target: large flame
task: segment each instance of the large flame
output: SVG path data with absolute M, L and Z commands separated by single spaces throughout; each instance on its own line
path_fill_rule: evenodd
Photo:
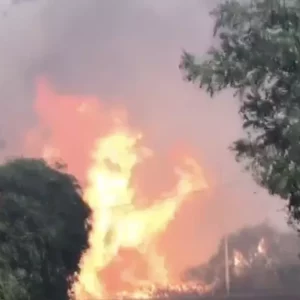
M 92 216 L 90 220 L 92 230 L 89 239 L 89 249 L 83 254 L 80 264 L 80 269 L 73 287 L 73 295 L 77 300 L 94 299 L 101 299 L 106 296 L 121 296 L 128 295 L 140 298 L 149 294 L 154 287 L 168 287 L 172 282 L 164 257 L 158 250 L 158 239 L 165 230 L 185 200 L 189 199 L 190 194 L 207 188 L 208 186 L 201 169 L 196 160 L 184 154 L 174 166 L 174 171 L 177 181 L 173 188 L 156 199 L 141 199 L 153 204 L 141 207 L 137 205 L 138 196 L 132 184 L 133 173 L 136 167 L 141 164 L 150 156 L 156 155 L 151 150 L 142 146 L 143 136 L 141 132 L 134 131 L 128 124 L 125 115 L 110 110 L 109 115 L 109 128 L 97 138 L 93 140 L 92 146 L 89 152 L 89 164 L 83 177 L 85 180 L 84 199 L 92 210 Z M 50 140 L 43 152 L 49 161 L 52 156 L 61 154 L 61 150 L 55 144 L 55 139 Z M 77 108 L 78 114 L 85 114 L 89 103 L 81 103 Z
M 190 193 L 207 187 L 200 168 L 191 158 L 185 158 L 183 162 L 183 168 L 175 170 L 178 176 L 178 182 L 173 191 L 166 195 L 156 204 L 143 209 L 135 208 L 135 193 L 130 185 L 133 169 L 137 164 L 142 162 L 146 155 L 151 152 L 137 145 L 142 136 L 131 131 L 125 127 L 118 126 L 115 131 L 97 141 L 93 155 L 94 163 L 88 171 L 88 186 L 85 192 L 84 198 L 93 210 L 92 231 L 90 238 L 90 249 L 83 257 L 79 279 L 76 290 L 77 298 L 82 299 L 87 295 L 95 299 L 101 298 L 106 291 L 106 287 L 101 283 L 99 273 L 111 264 L 123 249 L 133 249 L 142 254 L 152 267 L 148 272 L 147 276 L 151 283 L 168 284 L 168 275 L 164 265 L 164 261 L 155 251 L 155 240 L 166 228 L 183 202 Z M 133 282 L 134 274 L 127 274 L 127 280 L 122 272 L 131 270 L 119 270 L 119 275 L 123 280 Z

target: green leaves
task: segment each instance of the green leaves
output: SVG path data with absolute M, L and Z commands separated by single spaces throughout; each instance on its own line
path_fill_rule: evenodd
M 50 167 L 43 160 L 33 159 L 17 159 L 8 162 L 0 167 L 0 286 L 2 273 L 10 278 L 3 278 L 4 282 L 11 280 L 12 284 L 17 281 L 21 295 L 23 288 L 31 300 L 50 299 L 68 299 L 68 278 L 78 270 L 78 265 L 81 254 L 88 246 L 88 230 L 86 223 L 90 213 L 89 209 L 82 200 L 79 185 L 74 177 L 60 170 Z M 8 295 L 4 290 L 3 297 Z M 1 285 L 0 287 L 0 300 L 1 300 Z
M 252 172 L 256 181 L 267 188 L 272 193 L 289 200 L 288 206 L 292 219 L 300 220 L 296 198 L 300 184 L 300 121 L 300 6 L 298 1 L 268 0 L 251 1 L 227 1 L 217 6 L 212 15 L 215 19 L 215 35 L 219 42 L 219 46 L 210 50 L 202 62 L 198 63 L 194 56 L 186 52 L 183 53 L 180 67 L 184 72 L 186 80 L 193 82 L 205 89 L 212 96 L 216 93 L 230 87 L 236 96 L 240 96 L 240 114 L 242 118 L 245 137 L 235 142 L 232 148 L 236 153 L 238 159 L 243 160 Z

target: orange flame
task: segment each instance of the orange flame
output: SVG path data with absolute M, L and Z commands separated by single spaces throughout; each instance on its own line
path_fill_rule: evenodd
M 131 129 L 127 123 L 126 114 L 110 110 L 106 115 L 106 126 L 90 144 L 89 158 L 84 160 L 90 162 L 85 175 L 86 184 L 84 192 L 84 199 L 93 211 L 90 221 L 92 229 L 89 238 L 89 249 L 83 254 L 80 264 L 80 270 L 72 290 L 74 298 L 78 300 L 99 299 L 114 294 L 123 296 L 129 292 L 131 297 L 141 298 L 148 295 L 154 286 L 167 286 L 171 283 L 164 257 L 157 252 L 157 240 L 167 227 L 181 206 L 191 193 L 207 189 L 208 185 L 203 175 L 202 169 L 194 159 L 188 156 L 183 156 L 173 171 L 177 177 L 177 182 L 173 189 L 163 195 L 158 199 L 151 199 L 145 203 L 155 203 L 142 208 L 136 205 L 138 196 L 131 183 L 134 169 L 149 157 L 155 155 L 152 151 L 142 145 L 143 135 Z M 64 139 L 61 134 L 49 140 L 47 144 L 46 159 L 51 159 L 51 154 L 56 154 L 64 155 L 63 149 L 56 146 L 58 139 Z M 74 107 L 77 114 L 89 114 L 89 117 L 94 116 L 94 110 L 89 110 L 89 102 L 85 102 L 80 99 Z M 45 94 L 45 82 L 43 82 L 43 89 L 39 97 L 43 98 L 56 96 L 53 92 L 47 89 Z M 59 123 L 59 117 L 53 112 L 54 122 Z M 70 100 L 71 96 L 63 96 L 61 102 Z M 46 126 L 51 125 L 48 114 Z M 74 150 L 80 154 L 80 149 L 75 147 Z M 91 128 L 93 132 L 97 132 L 96 128 Z M 80 115 L 76 120 L 80 123 Z M 78 156 L 76 160 L 80 160 L 82 156 Z M 93 120 L 94 126 L 98 123 Z M 60 127 L 59 131 L 65 130 Z

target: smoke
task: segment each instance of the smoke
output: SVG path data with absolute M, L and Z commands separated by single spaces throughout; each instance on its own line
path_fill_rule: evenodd
M 210 100 L 206 94 L 183 81 L 178 67 L 181 51 L 185 49 L 201 54 L 207 50 L 212 41 L 212 22 L 208 13 L 212 5 L 211 1 L 152 0 L 116 0 L 98 1 L 71 0 L 51 1 L 43 0 L 23 4 L 9 9 L 0 21 L 0 65 L 0 84 L 1 102 L 0 138 L 6 139 L 6 147 L 3 156 L 19 153 L 23 136 L 37 121 L 33 103 L 36 90 L 36 80 L 41 76 L 48 78 L 57 91 L 62 94 L 87 95 L 98 97 L 108 105 L 121 103 L 129 112 L 130 122 L 143 128 L 154 147 L 163 150 L 171 144 L 188 144 L 195 148 L 211 181 L 211 194 L 198 201 L 191 201 L 180 212 L 170 228 L 165 244 L 167 254 L 178 262 L 178 271 L 196 263 L 205 261 L 216 248 L 220 237 L 227 230 L 233 230 L 249 223 L 256 223 L 268 218 L 283 229 L 284 216 L 276 210 L 280 207 L 277 200 L 269 197 L 252 182 L 250 176 L 241 173 L 241 167 L 236 163 L 228 148 L 231 142 L 241 134 L 240 122 L 237 112 L 237 106 L 230 92 L 224 93 L 218 99 Z

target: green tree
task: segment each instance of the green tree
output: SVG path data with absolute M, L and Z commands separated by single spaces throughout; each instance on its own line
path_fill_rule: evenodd
M 27 298 L 32 300 L 51 299 L 68 299 L 69 278 L 78 270 L 78 265 L 82 252 L 88 247 L 88 233 L 87 220 L 90 214 L 90 210 L 82 200 L 80 188 L 75 178 L 65 172 L 61 166 L 51 167 L 42 160 L 36 159 L 17 159 L 8 162 L 0 167 L 0 295 L 0 299 L 18 300 Z
M 245 136 L 234 143 L 232 147 L 236 154 L 238 160 L 242 160 L 253 175 L 256 181 L 270 192 L 287 200 L 287 206 L 291 223 L 299 226 L 300 216 L 300 72 L 300 2 L 295 0 L 286 1 L 280 0 L 261 0 L 237 1 L 231 0 L 218 5 L 211 13 L 215 20 L 215 27 L 214 34 L 217 46 L 211 48 L 202 60 L 197 60 L 195 56 L 187 52 L 183 53 L 180 67 L 184 72 L 186 79 L 197 84 L 212 96 L 216 93 L 228 88 L 232 89 L 235 96 L 239 97 L 240 108 L 239 112 L 242 118 Z

